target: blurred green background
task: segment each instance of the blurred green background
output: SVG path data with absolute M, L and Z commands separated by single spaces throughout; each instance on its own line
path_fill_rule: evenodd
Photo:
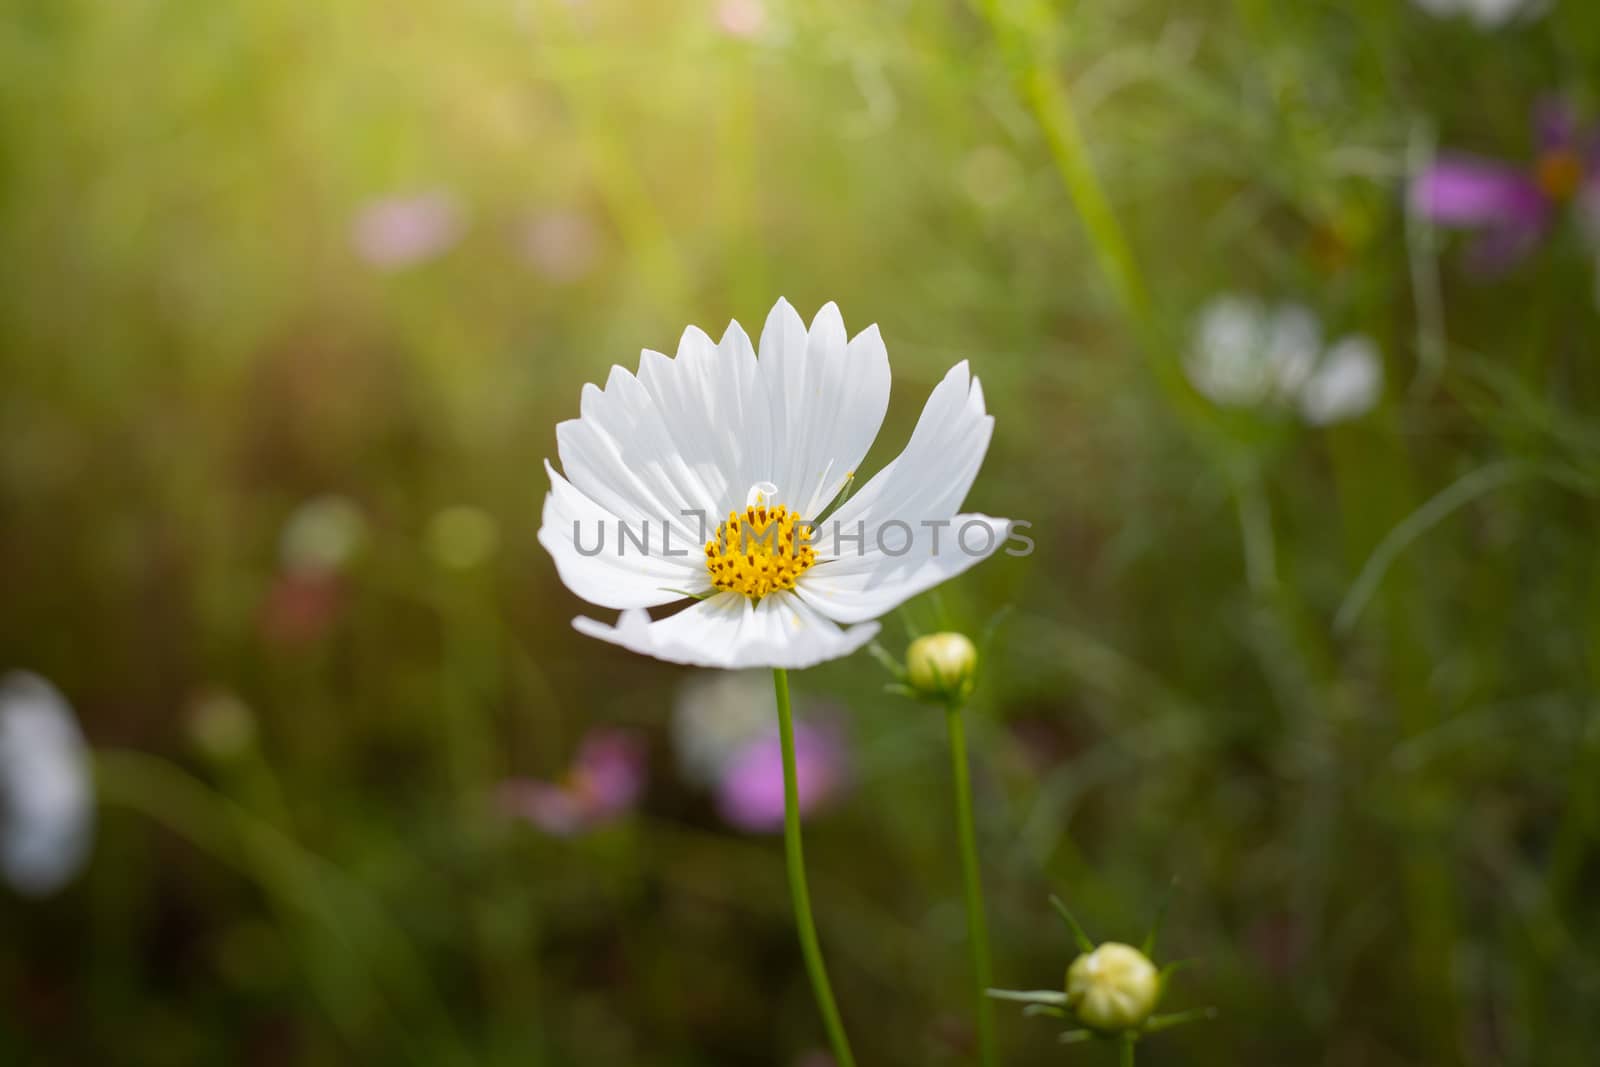
M 917 628 L 980 629 L 1002 609 L 973 710 L 978 818 L 1000 985 L 1056 986 L 1073 952 L 1046 899 L 1062 893 L 1095 936 L 1136 941 L 1174 878 L 1165 955 L 1193 959 L 1167 1005 L 1216 1005 L 1220 1017 L 1141 1045 L 1149 1064 L 1589 1064 L 1599 1037 L 1600 756 L 1600 379 L 1593 248 L 1571 220 L 1507 276 L 1471 277 L 1455 239 L 1407 223 L 1404 177 L 1431 144 L 1530 159 L 1529 110 L 1552 93 L 1586 107 L 1600 82 L 1600 6 L 1572 0 L 1495 29 L 1393 0 L 928 4 L 514 0 L 340 3 L 18 0 L 0 22 L 0 667 L 37 670 L 67 693 L 99 758 L 100 823 L 89 869 L 49 900 L 0 899 L 0 1060 L 32 1064 L 796 1064 L 823 1044 L 788 915 L 780 842 L 731 830 L 675 771 L 667 725 L 684 672 L 576 635 L 568 620 L 582 611 L 535 540 L 556 422 L 576 415 L 579 388 L 649 347 L 671 351 L 684 324 L 758 326 L 780 294 L 809 316 L 836 299 L 852 332 L 879 322 L 896 372 L 890 416 L 867 467 L 892 459 L 943 370 L 970 358 L 998 425 L 968 509 L 1032 520 L 1035 555 L 994 559 L 886 621 L 883 645 L 897 654 Z M 795 676 L 796 695 L 846 707 L 856 788 L 807 827 L 815 906 L 844 1014 L 864 1064 L 972 1063 L 965 946 L 943 727 L 936 712 L 884 694 L 882 668 L 865 654 Z M 1374 412 L 1327 428 L 1205 401 L 1179 370 L 1201 308 L 1228 291 L 1308 305 L 1332 335 L 1363 332 L 1383 351 L 1386 387 Z M 487 798 L 506 775 L 556 777 L 594 725 L 632 726 L 649 739 L 651 783 L 635 814 L 595 833 L 560 839 L 498 815 Z M 352 504 L 363 534 L 352 558 L 310 583 L 284 568 L 285 523 L 327 493 Z M 1112 1062 L 1109 1048 L 1056 1046 L 1054 1025 L 1000 1008 L 1005 1063 Z

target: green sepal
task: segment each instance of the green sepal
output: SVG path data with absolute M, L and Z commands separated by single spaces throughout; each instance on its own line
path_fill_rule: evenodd
M 1050 899 L 1051 905 L 1072 933 L 1077 947 L 1085 953 L 1094 951 L 1095 945 L 1088 937 L 1072 913 L 1058 896 L 1052 895 Z

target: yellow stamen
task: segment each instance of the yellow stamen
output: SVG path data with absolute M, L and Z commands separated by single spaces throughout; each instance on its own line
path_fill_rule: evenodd
M 706 543 L 707 570 L 717 591 L 734 591 L 755 600 L 778 590 L 793 589 L 799 576 L 812 566 L 816 558 L 815 552 L 808 542 L 810 531 L 804 520 L 784 505 L 768 506 L 758 502 L 743 513 L 731 512 L 716 532 L 716 537 Z

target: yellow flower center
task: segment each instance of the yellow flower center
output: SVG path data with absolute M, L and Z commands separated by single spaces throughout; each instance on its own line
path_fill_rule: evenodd
M 758 501 L 741 513 L 731 511 L 717 529 L 716 536 L 705 545 L 708 573 L 717 591 L 734 591 L 755 600 L 778 590 L 793 589 L 799 576 L 813 565 L 817 556 L 808 541 L 810 529 L 803 518 L 783 505 L 768 507 Z
M 1543 192 L 1553 200 L 1564 201 L 1576 193 L 1583 180 L 1583 165 L 1578 156 L 1570 150 L 1557 150 L 1548 153 L 1538 160 L 1536 171 L 1537 182 Z

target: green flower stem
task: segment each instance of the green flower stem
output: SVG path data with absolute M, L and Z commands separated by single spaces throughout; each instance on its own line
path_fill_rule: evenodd
M 993 986 L 991 957 L 978 858 L 964 720 L 961 704 L 952 700 L 946 708 L 952 768 L 956 798 L 957 829 L 962 863 L 969 943 L 972 956 L 980 1058 L 983 1067 L 993 1067 L 996 1063 L 993 1005 L 986 991 Z
M 1134 1067 L 1136 1038 L 1132 1033 L 1126 1033 L 1121 1040 L 1120 1067 Z
M 785 812 L 785 840 L 788 880 L 801 947 L 819 1011 L 828 1034 L 837 1067 L 855 1067 L 855 1062 L 829 981 L 813 919 L 805 872 L 795 758 L 793 723 L 786 670 L 776 667 L 773 673 L 779 721 L 784 778 Z
M 1154 327 L 1151 297 L 1136 255 L 1096 169 L 1085 135 L 1076 115 L 1069 87 L 1060 82 L 1055 57 L 1060 22 L 1045 4 L 1011 5 L 998 0 L 982 0 L 981 6 L 1016 85 L 1016 91 L 1041 132 L 1059 176 L 1085 230 L 1093 254 L 1116 303 L 1134 329 L 1152 371 L 1169 404 L 1194 428 L 1206 427 L 1206 409 L 1185 379 L 1176 351 Z

